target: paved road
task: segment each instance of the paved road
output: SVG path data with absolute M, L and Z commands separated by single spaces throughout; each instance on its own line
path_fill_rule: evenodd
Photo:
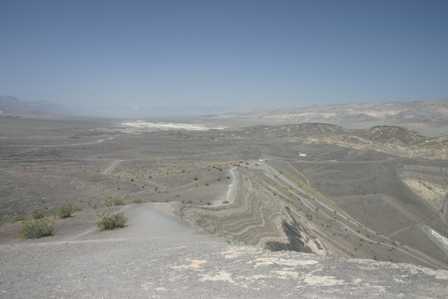
M 448 298 L 448 271 L 435 271 L 427 268 L 364 260 L 327 258 L 304 254 L 283 252 L 274 253 L 251 247 L 233 246 L 207 236 L 198 234 L 157 210 L 150 204 L 128 206 L 125 211 L 130 221 L 127 228 L 110 232 L 99 232 L 93 227 L 70 238 L 66 236 L 10 244 L 0 245 L 0 298 L 280 298 L 284 297 L 321 298 Z

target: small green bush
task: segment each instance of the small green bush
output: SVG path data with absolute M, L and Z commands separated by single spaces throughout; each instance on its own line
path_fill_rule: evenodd
M 140 204 L 144 202 L 143 199 L 139 198 L 135 198 L 132 202 L 136 204 Z
M 58 210 L 58 214 L 60 218 L 67 218 L 72 217 L 75 210 L 73 206 L 70 204 L 68 203 L 64 205 Z
M 27 218 L 23 215 L 16 215 L 14 219 L 14 221 L 18 222 L 23 221 Z
M 120 213 L 112 214 L 106 213 L 101 216 L 97 222 L 97 226 L 102 230 L 111 230 L 125 227 L 127 223 L 127 217 L 123 214 L 125 213 Z
M 24 237 L 28 239 L 32 239 L 44 237 L 53 235 L 54 230 L 53 223 L 52 221 L 47 218 L 41 218 L 39 219 L 34 219 L 28 220 L 23 222 L 22 227 L 22 233 Z
M 126 204 L 124 200 L 125 199 L 119 198 L 114 198 L 110 197 L 112 198 L 107 199 L 105 203 L 105 205 L 109 207 L 114 206 L 121 206 Z
M 38 210 L 34 210 L 32 213 L 32 218 L 35 219 L 41 219 L 45 217 L 44 211 L 42 210 L 36 209 Z

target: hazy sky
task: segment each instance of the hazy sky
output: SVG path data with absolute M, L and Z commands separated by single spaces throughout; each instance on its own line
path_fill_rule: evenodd
M 148 113 L 171 111 L 201 112 L 310 104 L 375 100 L 441 98 L 448 96 L 448 1 L 415 0 L 327 1 L 246 1 L 242 0 L 204 1 L 160 1 L 28 0 L 0 0 L 0 95 L 10 95 L 29 100 L 46 100 L 108 114 L 130 113 Z

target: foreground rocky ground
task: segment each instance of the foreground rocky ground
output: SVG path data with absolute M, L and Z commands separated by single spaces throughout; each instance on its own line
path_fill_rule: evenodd
M 88 218 L 79 229 L 61 237 L 52 237 L 34 241 L 19 241 L 0 245 L 0 298 L 285 298 L 446 298 L 448 294 L 448 271 L 431 269 L 407 264 L 398 264 L 368 260 L 327 257 L 291 252 L 271 252 L 255 247 L 232 245 L 195 232 L 160 210 L 160 204 L 156 210 L 152 204 L 130 205 L 123 209 L 130 220 L 127 228 L 109 232 L 98 232 Z
M 137 122 L 138 127 L 105 121 L 74 121 L 0 119 L 0 297 L 5 298 L 158 298 L 255 298 L 289 297 L 320 298 L 446 298 L 448 281 L 448 212 L 447 183 L 448 169 L 443 138 L 426 137 L 402 128 L 381 126 L 366 130 L 349 130 L 334 125 L 317 123 L 208 130 L 202 126 L 193 131 L 184 129 L 154 130 L 155 123 Z M 24 219 L 30 219 L 37 211 L 55 221 L 55 236 L 32 241 L 21 239 L 20 230 Z M 123 210 L 129 217 L 129 227 L 111 232 L 99 232 L 96 227 L 97 215 L 106 209 Z M 78 208 L 73 217 L 59 220 L 58 209 L 69 203 Z

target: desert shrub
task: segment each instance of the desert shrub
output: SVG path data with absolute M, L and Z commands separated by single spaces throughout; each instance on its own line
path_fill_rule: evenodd
M 140 204 L 144 202 L 143 199 L 139 198 L 135 198 L 132 202 L 136 204 Z
M 124 200 L 125 199 L 114 197 L 116 198 L 112 198 L 112 197 L 108 199 L 107 198 L 105 205 L 109 207 L 112 206 L 119 206 L 124 205 L 126 204 Z
M 38 219 L 34 219 L 28 220 L 23 222 L 22 227 L 22 233 L 24 237 L 28 239 L 32 239 L 44 237 L 53 235 L 54 230 L 53 223 L 52 221 L 47 218 L 40 218 Z
M 14 217 L 14 221 L 19 222 L 23 221 L 27 218 L 23 215 L 17 215 Z
M 41 219 L 45 217 L 44 211 L 39 209 L 37 209 L 33 211 L 32 214 L 32 218 L 35 219 Z
M 125 213 L 116 213 L 114 214 L 106 213 L 102 215 L 101 215 L 97 222 L 97 226 L 102 230 L 111 230 L 119 228 L 122 228 L 126 226 L 128 218 L 123 214 Z
M 115 198 L 113 201 L 113 204 L 116 206 L 125 205 L 125 201 L 123 199 L 119 198 Z
M 68 218 L 72 216 L 75 210 L 75 209 L 71 204 L 67 203 L 60 208 L 59 207 L 58 214 L 60 218 Z

